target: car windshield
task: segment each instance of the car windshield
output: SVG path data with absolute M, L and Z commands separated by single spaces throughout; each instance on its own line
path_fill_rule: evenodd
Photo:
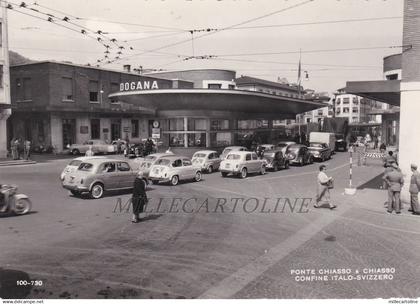
M 172 162 L 168 159 L 159 159 L 156 163 L 156 165 L 169 166 L 171 163 Z
M 89 163 L 81 163 L 78 168 L 78 170 L 83 171 L 92 171 L 93 167 L 93 164 Z
M 311 143 L 310 145 L 311 147 L 322 148 L 323 147 L 321 143 Z
M 279 142 L 278 147 L 285 147 L 288 145 L 284 143 L 280 143 Z
M 265 154 L 264 152 L 264 157 L 273 158 L 275 157 L 275 152 L 266 152 Z
M 77 167 L 83 162 L 80 160 L 72 160 L 69 164 L 69 166 L 77 166 Z
M 290 146 L 288 149 L 288 151 L 298 151 L 300 147 L 298 146 Z
M 236 154 L 229 154 L 227 157 L 228 160 L 238 160 L 242 157 L 240 155 Z
M 206 156 L 206 154 L 204 153 L 197 153 L 193 155 L 193 158 L 205 158 Z
M 229 152 L 233 150 L 229 148 L 230 149 L 224 149 L 223 154 L 225 154 L 225 155 L 229 153 Z
M 157 157 L 155 156 L 150 155 L 146 156 L 144 160 L 147 161 L 153 161 L 157 159 Z

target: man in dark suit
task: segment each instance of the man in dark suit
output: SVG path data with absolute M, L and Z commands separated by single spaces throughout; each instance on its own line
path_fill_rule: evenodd
M 417 170 L 417 165 L 413 164 L 411 164 L 411 169 L 412 173 L 413 173 L 411 177 L 409 189 L 411 201 L 411 209 L 408 210 L 412 212 L 413 212 L 414 215 L 420 215 L 420 208 L 418 200 L 418 195 L 420 188 L 420 174 Z
M 133 216 L 132 221 L 133 223 L 137 223 L 141 221 L 140 217 L 140 213 L 144 213 L 143 212 L 144 207 L 147 202 L 146 188 L 146 184 L 143 176 L 143 172 L 141 170 L 135 179 L 133 189 L 132 200 Z
M 401 214 L 401 205 L 400 194 L 403 183 L 403 176 L 399 169 L 397 164 L 396 163 L 392 163 L 391 165 L 392 171 L 386 172 L 383 178 L 383 179 L 388 186 L 388 188 L 391 194 L 392 200 L 393 201 L 388 203 L 388 208 L 387 212 L 391 214 L 394 208 L 397 214 Z

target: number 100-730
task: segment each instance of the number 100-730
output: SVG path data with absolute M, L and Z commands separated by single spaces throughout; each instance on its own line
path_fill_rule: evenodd
M 43 285 L 43 281 L 39 280 L 29 281 L 23 280 L 19 280 L 15 283 L 19 286 L 29 286 L 27 285 L 35 286 L 41 286 Z

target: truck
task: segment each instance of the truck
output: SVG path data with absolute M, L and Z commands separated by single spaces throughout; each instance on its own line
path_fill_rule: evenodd
M 312 143 L 323 143 L 327 145 L 331 150 L 333 153 L 335 150 L 336 138 L 334 133 L 326 132 L 311 132 L 309 136 L 309 142 Z
M 331 133 L 334 133 L 336 138 L 335 151 L 343 150 L 341 151 L 347 151 L 349 139 L 349 125 L 348 118 L 337 117 L 333 118 L 324 118 L 320 127 L 319 131 Z

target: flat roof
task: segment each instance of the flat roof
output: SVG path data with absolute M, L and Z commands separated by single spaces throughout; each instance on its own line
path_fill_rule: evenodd
M 235 79 L 235 82 L 237 86 L 244 85 L 254 85 L 258 84 L 277 88 L 281 89 L 285 89 L 293 91 L 298 91 L 298 85 L 294 86 L 276 82 L 258 78 L 253 77 L 249 76 L 242 76 L 240 77 Z M 302 93 L 304 93 L 303 87 L 301 87 Z
M 352 94 L 364 97 L 389 104 L 399 106 L 400 104 L 400 80 L 382 80 L 378 81 L 353 81 L 347 82 L 346 87 L 346 91 L 348 94 Z
M 155 111 L 186 110 L 230 111 L 233 112 L 256 114 L 279 115 L 286 114 L 290 116 L 320 108 L 325 107 L 323 103 L 288 97 L 246 90 L 210 89 L 155 89 L 153 90 L 129 91 L 113 93 L 108 96 L 111 98 L 116 97 L 120 100 L 134 105 L 152 109 Z

